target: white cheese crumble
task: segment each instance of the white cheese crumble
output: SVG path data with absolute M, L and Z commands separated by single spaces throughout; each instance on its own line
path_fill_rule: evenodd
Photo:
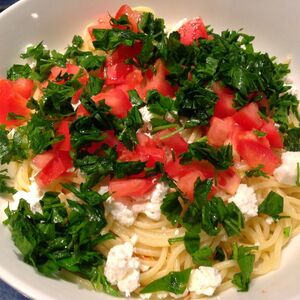
M 245 216 L 247 218 L 257 216 L 258 210 L 258 201 L 255 192 L 253 188 L 248 186 L 245 184 L 240 184 L 237 190 L 236 194 L 228 199 L 228 202 L 234 202 L 241 211 Z
M 126 243 L 112 247 L 108 253 L 107 260 L 105 266 L 104 273 L 109 282 L 113 285 L 117 285 L 118 289 L 122 292 L 124 292 L 127 297 L 131 295 L 129 294 L 140 286 L 139 280 L 140 278 L 140 262 L 139 258 L 133 256 L 133 251 L 134 249 L 132 243 L 126 241 Z
M 40 210 L 40 205 L 38 201 L 42 199 L 44 195 L 44 191 L 40 189 L 40 188 L 33 177 L 29 178 L 32 184 L 29 186 L 29 190 L 28 192 L 24 191 L 19 191 L 12 196 L 14 200 L 13 206 L 17 206 L 12 209 L 16 209 L 20 200 L 22 198 L 27 201 L 30 205 L 31 209 L 35 212 Z
M 105 202 L 105 208 L 112 216 L 116 220 L 121 224 L 125 226 L 131 226 L 134 222 L 136 218 L 139 213 L 143 213 L 151 219 L 158 221 L 161 216 L 161 212 L 160 207 L 162 203 L 163 199 L 167 193 L 169 189 L 168 185 L 164 183 L 157 183 L 152 191 L 143 197 L 146 202 L 139 204 L 135 204 L 130 207 L 116 200 L 111 197 Z M 99 191 L 100 195 L 104 193 L 108 190 L 106 187 L 101 187 Z
M 289 151 L 282 154 L 282 163 L 279 167 L 275 169 L 273 174 L 277 181 L 281 183 L 289 185 L 294 186 L 296 185 L 297 175 L 297 163 L 300 163 L 300 152 L 291 152 Z
M 270 224 L 274 223 L 274 219 L 271 217 L 267 217 L 265 220 L 265 221 L 268 225 L 272 225 Z
M 143 121 L 146 123 L 150 123 L 151 122 L 152 114 L 147 107 L 148 106 L 143 106 L 143 107 L 139 109 L 140 112 L 142 116 Z
M 119 223 L 123 225 L 128 227 L 132 225 L 137 217 L 137 213 L 132 210 L 125 205 L 121 202 L 115 200 L 111 197 L 109 197 L 105 203 L 105 207 L 107 211 L 108 212 L 112 215 L 113 219 L 117 220 Z
M 191 272 L 189 283 L 189 288 L 188 288 L 190 292 L 194 292 L 197 295 L 201 295 L 201 294 L 209 296 L 212 296 L 216 288 L 221 285 L 222 279 L 220 272 L 217 269 L 212 267 L 201 266 L 197 269 L 193 269 Z

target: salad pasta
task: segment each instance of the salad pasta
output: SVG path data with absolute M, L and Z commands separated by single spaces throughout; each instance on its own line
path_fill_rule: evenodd
M 217 34 L 198 17 L 184 22 L 174 31 L 166 32 L 163 19 L 157 18 L 150 8 L 139 7 L 134 10 L 124 4 L 114 16 L 103 15 L 95 22 L 88 25 L 82 37 L 76 35 L 64 54 L 46 49 L 42 43 L 28 48 L 21 58 L 35 60 L 34 65 L 15 65 L 7 72 L 7 79 L 0 79 L 0 105 L 5 108 L 0 115 L 1 154 L 0 192 L 10 195 L 6 224 L 11 229 L 12 237 L 24 260 L 46 276 L 78 277 L 77 281 L 115 296 L 132 296 L 144 299 L 199 299 L 217 294 L 234 286 L 241 292 L 248 291 L 252 279 L 279 268 L 283 249 L 300 231 L 300 135 L 297 97 L 290 92 L 291 85 L 287 84 L 288 65 L 278 63 L 266 54 L 254 51 L 252 43 L 254 38 L 239 31 L 227 31 Z

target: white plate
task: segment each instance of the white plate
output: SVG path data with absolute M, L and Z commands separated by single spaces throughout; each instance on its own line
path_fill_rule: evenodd
M 201 15 L 206 24 L 210 24 L 218 31 L 228 29 L 237 29 L 244 28 L 245 32 L 256 36 L 255 44 L 259 50 L 268 52 L 282 60 L 292 56 L 292 76 L 296 87 L 300 87 L 300 33 L 299 20 L 300 2 L 295 0 L 286 1 L 278 0 L 209 0 L 164 1 L 160 0 L 138 1 L 127 1 L 128 5 L 137 6 L 144 5 L 152 7 L 158 15 L 166 19 L 168 24 L 172 24 L 185 17 L 189 18 Z M 61 49 L 69 43 L 74 34 L 81 34 L 86 24 L 95 21 L 98 16 L 107 11 L 114 13 L 123 1 L 81 0 L 24 0 L 11 7 L 0 15 L 0 75 L 5 77 L 5 72 L 12 64 L 17 62 L 19 55 L 28 44 L 35 44 L 42 40 L 51 48 Z M 33 268 L 22 262 L 11 240 L 9 231 L 4 226 L 0 224 L 0 277 L 23 293 L 34 299 L 44 300 L 73 299 L 71 300 L 87 299 L 91 300 L 98 299 L 108 300 L 112 297 L 80 288 L 76 285 L 65 281 L 46 278 L 35 272 Z M 280 269 L 267 275 L 254 280 L 248 293 L 238 293 L 233 289 L 222 294 L 220 299 L 227 300 L 247 299 L 266 300 L 286 299 L 284 300 L 300 299 L 299 279 L 300 275 L 300 260 L 297 256 L 300 245 L 300 237 L 296 237 L 285 249 Z

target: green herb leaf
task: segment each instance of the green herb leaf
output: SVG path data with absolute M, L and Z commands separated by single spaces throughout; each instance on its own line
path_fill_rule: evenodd
M 284 136 L 284 146 L 287 151 L 300 151 L 300 128 L 292 128 L 288 130 L 287 130 Z
M 240 268 L 240 272 L 234 275 L 232 282 L 237 287 L 239 291 L 248 291 L 251 278 L 251 274 L 253 270 L 255 256 L 251 253 L 253 249 L 254 250 L 258 249 L 258 247 L 251 247 L 239 246 L 235 243 L 234 245 L 233 243 L 233 258 L 237 261 Z
M 283 212 L 283 197 L 278 194 L 278 193 L 271 191 L 264 200 L 259 206 L 258 209 L 258 213 L 268 215 L 275 219 L 277 219 L 279 218 L 279 214 Z
M 163 277 L 152 282 L 144 288 L 142 289 L 140 293 L 142 294 L 147 293 L 152 293 L 162 291 L 164 291 L 176 294 L 176 295 L 183 294 L 187 286 L 190 277 L 191 269 L 186 269 L 186 270 L 179 272 L 171 272 L 167 275 Z
M 269 178 L 269 176 L 263 171 L 262 170 L 264 167 L 264 165 L 259 165 L 255 168 L 247 171 L 245 173 L 247 177 L 262 177 Z
M 193 158 L 199 160 L 207 160 L 214 165 L 217 169 L 221 170 L 225 170 L 233 164 L 232 147 L 231 145 L 223 146 L 217 148 L 210 145 L 205 142 L 195 142 L 189 145 L 188 152 L 183 153 L 180 162 L 181 164 L 185 164 L 190 162 Z
M 184 238 L 184 244 L 187 251 L 191 255 L 198 250 L 199 250 L 200 246 L 200 230 L 201 230 L 200 226 L 195 226 L 190 230 L 186 231 Z
M 8 180 L 11 178 L 7 175 L 7 171 L 8 170 L 4 169 L 0 171 L 0 194 L 13 194 L 17 192 L 15 188 L 11 187 L 8 184 Z
M 176 224 L 180 219 L 180 216 L 182 211 L 182 207 L 179 201 L 179 193 L 177 192 L 174 192 L 167 194 L 163 200 L 163 203 L 160 208 L 163 215 L 164 214 L 167 218 L 172 224 Z

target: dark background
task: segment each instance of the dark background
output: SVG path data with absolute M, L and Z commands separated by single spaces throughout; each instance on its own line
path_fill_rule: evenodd
M 6 284 L 0 279 L 0 300 L 25 300 L 28 299 L 23 296 Z M 0 0 L 0 12 L 2 11 L 10 5 L 18 1 L 16 0 Z

